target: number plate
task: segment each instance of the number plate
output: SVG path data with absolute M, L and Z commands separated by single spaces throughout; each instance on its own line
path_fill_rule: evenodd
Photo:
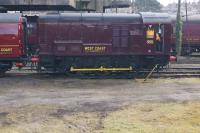
M 106 52 L 106 47 L 104 46 L 86 46 L 85 48 L 84 46 L 84 51 L 87 53 L 101 53 Z

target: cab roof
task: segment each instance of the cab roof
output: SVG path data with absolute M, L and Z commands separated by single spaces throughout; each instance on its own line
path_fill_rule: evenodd
M 158 13 L 146 12 L 142 12 L 140 13 L 142 17 L 143 23 L 148 23 L 146 24 L 151 23 L 149 24 L 160 23 L 162 24 L 167 23 L 171 23 L 172 21 L 172 20 L 169 14 L 165 13 Z

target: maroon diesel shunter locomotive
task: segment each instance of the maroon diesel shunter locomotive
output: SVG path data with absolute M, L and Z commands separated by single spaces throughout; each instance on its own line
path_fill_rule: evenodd
M 26 28 L 26 19 L 22 17 L 21 18 L 21 14 L 11 14 L 1 13 L 0 16 L 0 73 L 3 73 L 7 71 L 12 68 L 13 63 L 17 62 L 19 63 L 23 61 L 23 58 L 25 58 L 27 53 L 26 48 L 26 35 L 27 37 Z
M 69 13 L 65 14 L 40 15 L 38 19 L 38 38 L 39 64 L 40 68 L 44 68 L 49 71 L 59 72 L 74 71 L 129 71 L 152 67 L 157 64 L 161 66 L 168 64 L 170 55 L 172 30 L 171 19 L 167 14 L 155 13 L 125 14 L 108 14 L 86 13 Z

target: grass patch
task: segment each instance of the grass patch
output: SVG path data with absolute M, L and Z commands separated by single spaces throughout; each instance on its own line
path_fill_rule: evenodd
M 95 113 L 86 113 L 82 112 L 76 113 L 77 112 L 71 113 L 66 110 L 64 110 L 62 106 L 54 105 L 29 105 L 31 106 L 26 106 L 22 108 L 19 108 L 15 110 L 10 110 L 9 113 L 2 113 L 0 118 L 0 133 L 73 133 L 92 132 L 96 129 L 96 125 L 98 125 L 98 114 L 94 112 Z
M 1 118 L 5 118 L 0 125 L 0 132 L 5 133 L 42 133 L 46 132 L 51 133 L 82 133 L 80 132 L 89 133 L 200 133 L 200 102 L 183 102 L 181 103 L 139 103 L 114 112 L 105 113 L 95 112 L 87 112 L 68 113 L 61 109 L 63 111 L 56 111 L 62 107 L 56 106 L 30 106 L 13 112 L 6 115 Z
M 106 133 L 199 133 L 200 131 L 200 102 L 191 102 L 189 103 L 154 103 L 138 104 L 116 112 L 111 113 L 104 121 L 105 129 L 101 132 Z

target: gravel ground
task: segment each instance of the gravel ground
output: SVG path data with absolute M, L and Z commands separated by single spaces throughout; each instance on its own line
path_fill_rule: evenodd
M 79 79 L 73 79 L 63 76 L 54 77 L 56 76 L 29 74 L 18 74 L 10 73 L 5 77 L 0 79 L 0 132 L 10 133 L 41 133 L 45 132 L 60 133 L 66 133 L 66 131 L 73 133 L 80 133 L 85 132 L 92 133 L 104 129 L 103 121 L 107 116 L 108 113 L 119 111 L 128 106 L 139 105 L 145 103 L 183 103 L 193 101 L 199 102 L 200 98 L 200 78 L 168 79 L 152 79 L 145 82 L 141 79 L 93 79 L 89 80 Z
M 70 79 L 66 77 L 60 76 L 62 77 L 45 76 L 41 76 L 33 74 L 21 74 L 15 75 L 10 73 L 7 77 L 0 79 L 0 103 L 1 107 L 7 108 L 11 107 L 22 107 L 27 105 L 38 104 L 56 104 L 66 106 L 69 111 L 107 111 L 119 108 L 123 105 L 131 104 L 131 102 L 142 101 L 155 101 L 166 101 L 187 100 L 200 99 L 200 79 L 160 79 L 150 80 L 144 83 L 142 79 L 138 80 L 116 79 L 94 79 L 90 80 L 78 79 Z

